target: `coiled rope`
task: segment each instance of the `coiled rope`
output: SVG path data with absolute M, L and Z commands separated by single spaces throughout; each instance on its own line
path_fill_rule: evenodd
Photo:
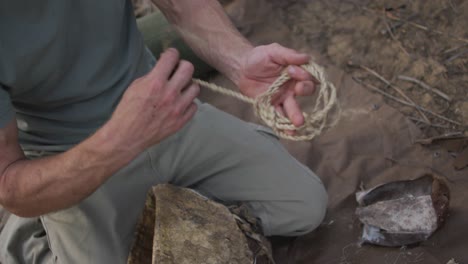
M 324 69 L 320 66 L 312 62 L 311 63 L 300 66 L 313 76 L 319 83 L 319 92 L 312 111 L 308 113 L 303 112 L 304 118 L 304 124 L 299 127 L 294 126 L 289 119 L 277 112 L 272 104 L 272 100 L 274 96 L 281 88 L 291 78 L 285 70 L 276 81 L 265 92 L 254 99 L 246 96 L 238 92 L 198 79 L 193 79 L 193 82 L 219 93 L 234 97 L 242 101 L 249 103 L 253 105 L 255 114 L 281 138 L 297 141 L 303 141 L 310 140 L 319 135 L 328 127 L 336 123 L 339 117 L 339 107 L 337 99 L 337 92 L 335 86 L 327 80 Z M 293 135 L 286 133 L 287 130 L 296 131 Z M 332 111 L 335 111 L 332 118 L 330 115 Z M 330 118 L 335 119 L 330 121 Z

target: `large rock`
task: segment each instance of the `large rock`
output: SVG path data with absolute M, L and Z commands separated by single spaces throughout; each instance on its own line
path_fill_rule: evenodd
M 248 246 L 247 239 L 239 228 L 234 217 L 226 207 L 210 200 L 191 190 L 176 187 L 169 185 L 159 185 L 150 189 L 142 217 L 138 225 L 136 240 L 128 260 L 128 264 L 145 263 L 170 264 L 174 263 L 181 264 L 192 264 L 196 263 L 215 264 L 254 263 L 253 255 Z

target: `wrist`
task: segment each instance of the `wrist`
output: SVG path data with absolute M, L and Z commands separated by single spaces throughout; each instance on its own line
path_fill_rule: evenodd
M 230 61 L 229 66 L 229 70 L 224 74 L 238 87 L 239 87 L 243 74 L 243 66 L 245 65 L 249 55 L 254 46 L 246 40 L 236 51 L 236 52 L 231 53 L 231 58 L 227 59 Z
M 104 126 L 97 130 L 95 134 L 86 140 L 82 145 L 84 151 L 88 153 L 99 163 L 109 163 L 105 166 L 116 166 L 119 168 L 125 165 L 135 158 L 144 148 L 137 146 L 134 141 L 130 145 L 128 142 L 124 142 L 123 137 L 120 135 L 118 127 L 114 127 L 113 123 L 107 122 Z

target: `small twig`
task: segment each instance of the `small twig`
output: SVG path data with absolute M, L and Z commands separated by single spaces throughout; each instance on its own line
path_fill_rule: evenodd
M 397 264 L 398 261 L 402 253 L 403 254 L 405 253 L 401 252 L 400 252 L 395 260 L 393 264 Z
M 408 117 L 409 119 L 414 121 L 417 122 L 424 124 L 424 125 L 433 127 L 446 129 L 450 129 L 450 127 L 448 126 L 443 125 L 439 124 L 432 124 L 434 123 L 429 124 L 424 121 L 424 120 L 409 116 Z
M 449 34 L 443 32 L 438 30 L 428 28 L 427 26 L 424 26 L 411 21 L 406 20 L 394 15 L 389 12 L 385 12 L 386 16 L 390 19 L 398 21 L 402 21 L 408 24 L 420 29 L 428 32 L 432 32 L 441 35 L 446 35 L 452 38 L 463 42 L 468 43 L 468 39 L 463 38 Z
M 409 54 L 403 46 L 401 42 L 401 41 L 398 40 L 393 33 L 392 29 L 389 24 L 387 20 L 386 16 L 384 16 L 382 17 L 383 23 L 384 23 L 391 38 L 397 43 L 399 47 L 403 52 L 405 54 L 408 56 L 409 56 Z
M 400 99 L 390 94 L 385 92 L 373 85 L 369 84 L 368 84 L 357 78 L 353 76 L 352 78 L 357 82 L 374 91 L 379 93 L 388 98 L 405 105 L 409 106 L 413 106 L 412 104 L 406 101 Z
M 389 19 L 406 23 L 412 26 L 428 32 L 432 32 L 441 35 L 445 35 L 454 39 L 461 41 L 465 43 L 468 43 L 468 39 L 456 36 L 437 30 L 428 28 L 428 27 L 415 23 L 408 20 L 412 18 L 407 19 L 403 19 L 399 17 L 394 15 L 387 11 L 383 12 Z M 383 11 L 371 9 L 367 7 L 361 7 L 366 11 L 376 13 L 383 13 L 381 12 Z
M 357 78 L 353 77 L 354 80 L 363 85 L 369 89 L 370 89 L 381 94 L 386 97 L 402 104 L 420 109 L 422 111 L 432 115 L 447 122 L 454 124 L 458 126 L 462 126 L 462 124 L 438 114 L 433 112 L 418 105 L 414 105 L 406 101 L 400 99 L 389 94 L 370 84 L 365 83 L 361 80 Z
M 456 139 L 462 139 L 466 138 L 463 133 L 464 132 L 458 131 L 454 132 L 452 132 L 444 133 L 444 134 L 432 137 L 419 139 L 414 142 L 417 143 L 424 145 L 432 144 L 435 140 L 439 140 Z
M 426 169 L 428 169 L 436 174 L 437 176 L 445 178 L 445 179 L 451 183 L 454 183 L 454 181 L 449 178 L 446 174 L 439 170 L 427 165 L 422 162 L 415 160 L 409 160 L 401 161 L 396 159 L 392 157 L 385 157 L 385 159 L 399 165 L 409 167 L 418 167 Z
M 404 25 L 404 22 L 400 21 L 396 21 L 392 24 L 387 23 L 389 27 L 385 27 L 387 28 L 383 29 L 380 31 L 382 35 L 388 34 L 386 33 L 388 32 L 392 32 L 393 34 L 393 30 L 394 31 L 403 25 Z
M 387 85 L 392 88 L 398 93 L 405 99 L 409 102 L 411 106 L 415 107 L 416 109 L 424 120 L 426 120 L 426 122 L 430 124 L 431 123 L 427 116 L 419 109 L 415 106 L 419 106 L 410 98 L 399 88 L 394 85 L 389 81 L 379 74 L 373 70 L 367 67 L 362 65 L 357 64 L 355 65 L 367 71 L 372 74 Z M 349 63 L 353 66 L 355 64 Z
M 450 53 L 464 47 L 468 46 L 468 44 L 463 44 L 458 46 L 457 46 L 449 49 L 442 52 L 444 54 Z
M 445 64 L 447 64 L 461 56 L 462 56 L 468 53 L 468 49 L 464 50 L 463 50 L 448 58 L 445 62 Z
M 448 0 L 450 6 L 454 13 L 458 14 L 458 12 L 455 7 L 455 6 L 452 1 L 453 0 Z
M 398 78 L 398 79 L 415 83 L 419 85 L 419 86 L 436 94 L 443 98 L 449 102 L 453 101 L 452 100 L 452 98 L 448 95 L 437 89 L 432 87 L 421 81 L 415 78 L 403 75 L 399 75 Z
M 356 243 L 351 243 L 342 248 L 342 255 L 340 261 L 340 263 L 349 263 L 347 254 L 346 249 L 347 251 L 348 247 L 356 245 L 354 244 Z
M 424 260 L 424 258 L 419 259 L 421 258 L 419 257 L 422 257 L 424 253 L 425 252 L 420 252 L 422 253 L 418 254 L 412 262 L 413 263 L 415 263 L 420 262 Z M 453 183 L 453 181 L 452 181 L 446 177 L 448 181 Z

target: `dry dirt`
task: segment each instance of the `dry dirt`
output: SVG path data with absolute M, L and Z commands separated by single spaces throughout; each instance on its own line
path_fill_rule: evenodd
M 415 103 L 424 108 L 461 124 L 456 125 L 426 112 L 423 112 L 430 122 L 420 122 L 425 118 L 414 107 L 406 106 L 388 98 L 386 102 L 414 120 L 427 136 L 450 132 L 467 130 L 468 122 L 468 97 L 467 93 L 468 73 L 468 1 L 445 0 L 423 1 L 406 1 L 402 0 L 392 1 L 379 0 L 375 1 L 350 0 L 344 1 L 305 0 L 293 1 L 282 1 L 276 0 L 274 5 L 282 11 L 281 19 L 290 27 L 297 40 L 311 45 L 332 63 L 366 84 L 369 84 L 398 98 L 405 100 L 396 90 L 380 80 L 362 66 L 374 71 L 387 80 Z M 417 79 L 449 96 L 449 101 L 413 82 L 399 79 L 401 75 Z

